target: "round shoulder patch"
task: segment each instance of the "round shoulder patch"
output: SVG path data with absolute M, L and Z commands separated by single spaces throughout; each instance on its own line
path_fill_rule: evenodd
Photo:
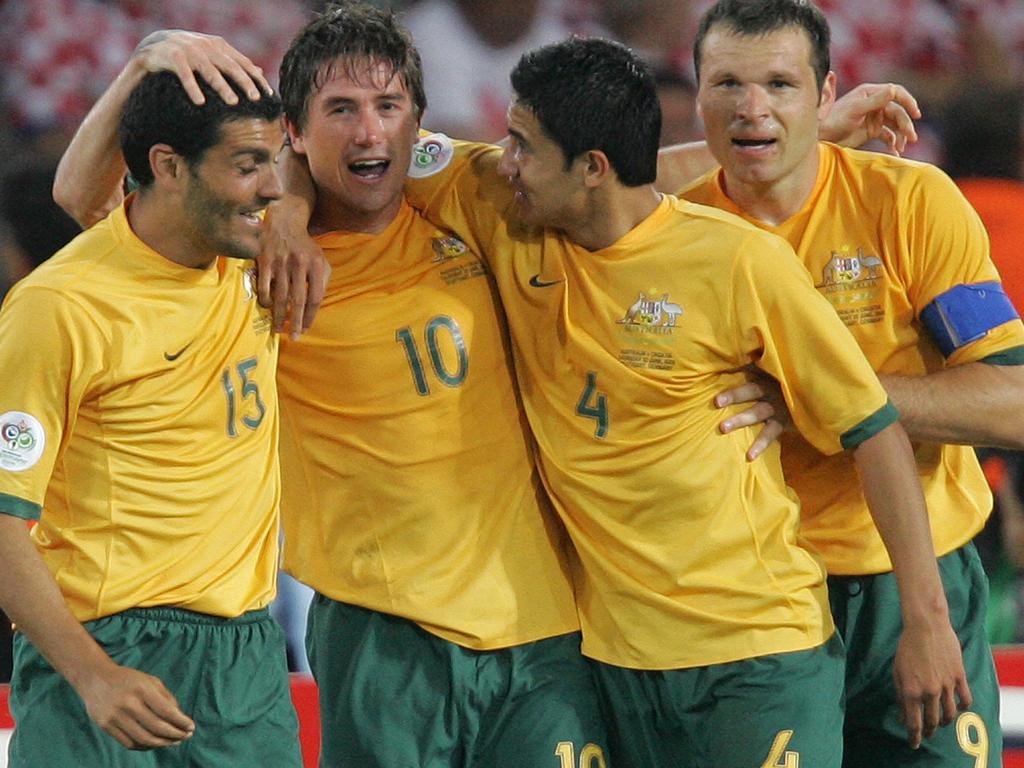
M 45 446 L 45 433 L 39 420 L 29 414 L 18 411 L 11 411 L 0 415 L 0 469 L 16 472 L 27 470 L 36 464 L 42 456 Z
M 414 145 L 408 175 L 412 178 L 426 178 L 439 172 L 448 166 L 454 154 L 454 147 L 452 141 L 446 134 L 435 133 L 423 137 Z

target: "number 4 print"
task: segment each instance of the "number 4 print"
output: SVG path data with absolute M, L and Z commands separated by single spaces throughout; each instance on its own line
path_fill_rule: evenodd
M 597 420 L 594 434 L 596 438 L 602 439 L 606 437 L 609 427 L 609 420 L 606 395 L 597 391 L 596 379 L 598 375 L 594 372 L 588 372 L 584 389 L 577 404 L 576 411 L 577 415 Z

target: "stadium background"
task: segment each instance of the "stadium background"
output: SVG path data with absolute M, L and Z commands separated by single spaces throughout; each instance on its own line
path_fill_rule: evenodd
M 86 111 L 121 68 L 140 39 L 157 28 L 182 28 L 220 34 L 260 64 L 275 83 L 279 61 L 293 34 L 324 3 L 301 0 L 0 0 L 0 293 L 79 231 L 50 200 L 50 186 L 57 160 Z M 833 28 L 833 62 L 842 90 L 863 81 L 900 81 L 912 89 L 922 104 L 921 140 L 907 154 L 944 166 L 962 185 L 990 228 L 994 257 L 1015 303 L 1024 307 L 1024 171 L 1021 148 L 1024 118 L 1024 0 L 818 0 Z M 501 137 L 508 94 L 506 75 L 521 51 L 574 33 L 606 35 L 624 41 L 642 53 L 657 71 L 665 115 L 665 143 L 700 138 L 700 125 L 694 111 L 690 47 L 697 19 L 712 0 L 413 0 L 374 2 L 402 11 L 423 55 L 429 102 L 425 125 L 462 137 L 489 140 Z M 987 469 L 998 499 L 996 514 L 978 543 L 993 585 L 989 627 L 994 643 L 1024 642 L 1024 472 L 1019 455 L 988 456 Z M 290 655 L 308 765 L 314 765 L 317 736 L 315 691 L 304 670 L 300 642 L 305 595 L 289 583 L 275 609 L 293 640 Z M 1003 689 L 1003 720 L 1007 735 L 1007 767 L 1024 766 L 1024 649 L 1001 644 L 996 657 Z M 4 768 L 10 722 L 4 686 L 0 685 L 0 768 Z M 9 663 L 0 652 L 0 683 Z

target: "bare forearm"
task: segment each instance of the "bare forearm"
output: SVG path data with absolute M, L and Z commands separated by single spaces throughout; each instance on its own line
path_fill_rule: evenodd
M 114 664 L 74 617 L 60 592 L 56 583 L 30 539 L 24 520 L 0 513 L 0 560 L 4 565 L 0 572 L 0 604 L 4 611 L 54 668 L 77 688 L 81 678 L 93 669 Z
M 924 499 L 918 480 L 911 448 L 905 432 L 898 424 L 893 424 L 858 446 L 854 455 L 865 497 L 872 516 L 890 556 L 899 589 L 905 622 L 946 620 L 947 610 L 944 593 L 938 573 Z
M 942 443 L 998 447 L 1021 450 L 1024 446 L 1024 366 L 1000 366 L 981 363 L 969 363 L 919 377 L 885 376 L 879 377 L 901 415 L 901 421 L 912 439 Z
M 666 147 L 659 151 L 656 184 L 658 190 L 665 193 L 675 194 L 682 188 L 716 166 L 717 162 L 707 146 L 706 142 L 700 141 Z
M 127 169 L 120 150 L 118 135 L 118 127 L 124 107 L 132 91 L 146 75 L 146 67 L 134 57 L 95 104 L 79 127 L 59 163 L 54 182 L 53 195 L 56 202 L 83 227 L 91 226 L 119 204 L 122 197 L 122 184 Z

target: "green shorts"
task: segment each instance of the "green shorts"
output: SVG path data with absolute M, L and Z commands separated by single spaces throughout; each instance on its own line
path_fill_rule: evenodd
M 176 697 L 181 709 L 197 723 L 194 736 L 177 746 L 147 751 L 129 751 L 93 723 L 78 695 L 20 632 L 14 640 L 14 670 L 10 693 L 10 708 L 16 724 L 9 748 L 9 768 L 39 768 L 43 766 L 73 766 L 85 768 L 218 768 L 258 766 L 300 768 L 302 763 L 298 739 L 298 721 L 291 701 L 283 633 L 264 608 L 231 620 L 171 608 L 134 609 L 86 623 L 86 629 L 116 662 L 157 676 Z
M 319 688 L 322 729 L 321 768 L 521 768 L 538 766 L 556 768 L 605 768 L 606 738 L 589 669 L 581 654 L 578 632 L 493 651 L 473 651 L 430 634 L 410 620 L 338 602 L 317 593 L 310 607 L 306 642 L 311 668 Z
M 844 768 L 902 768 L 912 766 L 935 768 L 995 768 L 1002 765 L 1002 734 L 999 723 L 999 688 L 991 652 L 985 633 L 985 615 L 988 596 L 987 579 L 973 543 L 940 558 L 938 563 L 947 598 L 951 623 L 959 638 L 973 701 L 970 711 L 962 713 L 954 723 L 940 729 L 916 751 L 908 747 L 895 696 L 893 661 L 902 625 L 897 588 L 893 573 L 856 577 L 830 577 L 828 586 L 834 619 L 847 647 L 846 710 Z
M 612 762 L 619 768 L 840 768 L 842 756 L 843 647 L 837 634 L 823 645 L 804 651 L 772 655 L 695 668 L 655 671 L 628 669 L 592 661 L 608 723 Z

